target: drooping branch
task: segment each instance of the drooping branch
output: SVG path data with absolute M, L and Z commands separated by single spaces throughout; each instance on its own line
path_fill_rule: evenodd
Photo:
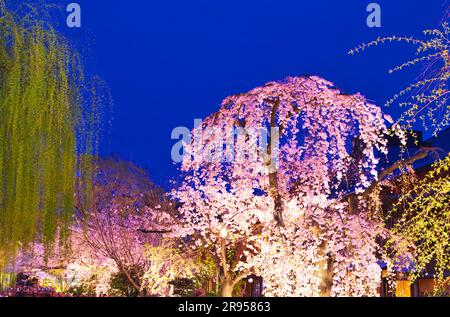
M 273 296 L 299 295 L 320 296 L 320 290 L 332 294 L 374 294 L 373 281 L 378 278 L 377 269 L 365 264 L 374 262 L 375 237 L 379 228 L 363 216 L 351 217 L 348 211 L 341 208 L 327 208 L 336 200 L 329 196 L 335 188 L 342 188 L 349 167 L 358 172 L 350 181 L 361 187 L 376 170 L 377 159 L 370 154 L 376 151 L 385 152 L 386 119 L 380 108 L 370 103 L 361 95 L 344 95 L 332 83 L 317 77 L 294 77 L 278 82 L 273 82 L 243 94 L 231 96 L 225 99 L 220 110 L 205 119 L 202 125 L 192 133 L 194 139 L 202 139 L 187 145 L 182 167 L 185 176 L 180 186 L 172 191 L 172 196 L 178 201 L 184 229 L 180 233 L 181 239 L 196 233 L 200 236 L 190 239 L 194 248 L 207 248 L 215 254 L 220 272 L 221 295 L 231 296 L 234 285 L 251 272 L 264 278 L 266 293 Z M 361 135 L 361 141 L 367 149 L 362 160 L 351 158 L 347 144 L 357 134 Z M 344 249 L 355 243 L 367 246 L 367 250 L 357 253 L 349 250 L 349 255 L 330 250 L 333 244 L 319 242 L 344 240 Z M 348 265 L 347 258 L 353 255 L 360 259 L 365 258 L 359 270 L 351 273 L 352 282 L 348 282 L 348 277 L 338 273 Z M 311 234 L 311 220 L 316 220 L 321 230 L 316 236 Z M 341 280 L 351 286 L 348 290 L 329 287 Z M 274 135 L 272 129 L 269 139 L 259 131 L 268 132 L 267 128 L 280 130 L 279 135 Z M 369 290 L 356 281 L 362 278 L 372 285 Z M 223 149 L 215 153 L 214 161 L 209 160 L 211 149 Z M 229 132 L 237 129 L 245 133 L 236 137 Z M 317 278 L 317 266 L 324 268 L 324 274 Z M 334 227 L 346 224 L 346 228 L 338 230 Z M 316 251 L 321 248 L 321 257 Z
M 362 197 L 366 197 L 372 193 L 381 183 L 384 179 L 393 173 L 397 170 L 401 169 L 402 167 L 414 164 L 416 162 L 426 158 L 430 153 L 439 151 L 440 149 L 436 147 L 421 147 L 417 153 L 411 157 L 405 160 L 404 159 L 397 161 L 393 164 L 384 170 L 378 175 L 378 179 L 375 181 L 367 188 L 361 193 L 357 194 L 356 192 L 352 192 L 344 196 L 341 200 L 348 200 L 350 204 L 354 203 L 356 200 L 356 198 Z
M 274 219 L 279 227 L 285 227 L 283 216 L 283 200 L 280 193 L 278 182 L 278 172 L 276 168 L 273 168 L 273 151 L 275 144 L 274 145 L 275 140 L 274 140 L 272 135 L 269 140 L 268 148 L 269 158 L 270 158 L 269 163 L 273 170 L 270 171 L 269 175 L 269 179 L 270 193 L 274 200 Z M 273 107 L 270 119 L 270 127 L 272 130 L 277 128 L 277 122 L 276 117 L 280 104 L 280 100 L 273 102 Z
M 400 167 L 411 165 L 417 161 L 421 160 L 427 157 L 430 153 L 435 152 L 436 152 L 440 149 L 436 147 L 422 147 L 415 155 L 405 160 L 399 160 L 389 167 L 381 172 L 379 176 L 379 180 L 383 180 L 386 177 L 391 174 L 396 170 L 402 168 Z M 371 186 L 377 186 L 377 184 L 375 184 Z
M 142 229 L 138 229 L 139 232 L 146 234 L 166 234 L 174 232 L 171 230 L 152 230 Z
M 166 234 L 171 233 L 174 231 L 172 230 L 162 230 L 150 229 L 136 228 L 138 229 L 133 229 L 135 230 L 140 233 L 147 234 Z M 132 229 L 130 226 L 127 226 L 123 224 L 117 223 L 117 225 L 123 228 L 128 229 Z

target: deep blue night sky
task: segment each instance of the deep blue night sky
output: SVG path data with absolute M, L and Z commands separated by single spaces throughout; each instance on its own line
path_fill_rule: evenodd
M 437 26 L 442 15 L 445 0 L 391 0 L 377 1 L 382 7 L 382 28 L 371 29 L 366 26 L 366 7 L 371 0 L 342 1 L 256 0 L 165 0 L 117 1 L 97 0 L 53 1 L 63 4 L 78 2 L 82 8 L 82 28 L 69 30 L 69 37 L 85 39 L 92 48 L 89 59 L 95 73 L 104 78 L 112 92 L 114 103 L 114 121 L 109 132 L 102 141 L 102 155 L 113 154 L 147 169 L 154 181 L 166 186 L 169 179 L 177 175 L 176 167 L 171 163 L 170 150 L 175 141 L 170 138 L 171 130 L 179 125 L 192 128 L 194 118 L 203 118 L 216 110 L 227 95 L 243 92 L 269 81 L 282 79 L 287 76 L 309 74 L 319 75 L 333 82 L 347 93 L 361 92 L 379 105 L 414 79 L 421 67 L 399 74 L 389 75 L 386 70 L 412 57 L 413 52 L 408 45 L 400 44 L 375 48 L 362 55 L 350 56 L 346 52 L 356 45 L 384 35 L 420 35 L 421 30 Z

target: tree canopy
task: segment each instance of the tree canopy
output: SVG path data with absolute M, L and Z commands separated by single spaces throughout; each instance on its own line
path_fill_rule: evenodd
M 104 96 L 86 79 L 79 56 L 64 38 L 58 34 L 50 24 L 36 16 L 34 10 L 24 16 L 19 16 L 9 10 L 2 0 L 0 6 L 0 116 L 2 123 L 0 127 L 0 253 L 0 265 L 5 265 L 14 259 L 17 248 L 25 247 L 37 239 L 42 242 L 49 248 L 58 239 L 65 240 L 74 209 L 74 197 L 77 189 L 85 193 L 85 203 L 89 203 L 90 179 L 92 172 L 92 155 L 96 153 L 99 122 L 99 106 L 104 100 Z

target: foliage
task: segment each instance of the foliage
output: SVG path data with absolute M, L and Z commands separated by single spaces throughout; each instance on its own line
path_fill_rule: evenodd
M 97 160 L 93 185 L 94 193 L 94 208 L 80 214 L 87 214 L 86 226 L 86 232 L 80 232 L 80 239 L 84 241 L 86 247 L 90 249 L 96 256 L 113 261 L 118 271 L 116 283 L 121 284 L 121 278 L 125 276 L 138 293 L 142 287 L 141 274 L 137 275 L 132 272 L 128 272 L 128 269 L 145 273 L 149 265 L 148 259 L 145 254 L 146 245 L 158 246 L 165 234 L 169 234 L 174 228 L 176 222 L 173 216 L 174 209 L 171 202 L 164 196 L 164 192 L 153 183 L 145 172 L 128 162 L 124 162 L 113 159 Z
M 66 291 L 70 294 L 77 295 L 98 296 L 109 295 L 113 293 L 111 289 L 110 282 L 113 276 L 117 274 L 117 270 L 108 260 L 104 260 L 100 264 L 91 262 L 90 264 L 77 262 L 69 263 L 64 272 L 64 276 L 69 289 Z
M 142 287 L 149 296 L 161 296 L 182 295 L 174 293 L 176 289 L 184 294 L 192 295 L 193 291 L 199 286 L 199 277 L 204 273 L 202 263 L 201 263 L 190 257 L 188 253 L 183 253 L 177 248 L 166 246 L 147 246 L 145 254 L 149 262 L 148 268 L 143 277 Z M 182 289 L 180 290 L 180 285 Z
M 450 168 L 450 156 L 442 160 L 437 161 L 432 167 L 430 171 L 421 179 L 417 183 L 412 189 L 404 193 L 394 207 L 394 214 L 397 213 L 401 215 L 396 224 L 394 231 L 399 235 L 405 236 L 411 244 L 404 245 L 398 252 L 401 253 L 407 251 L 411 245 L 415 246 L 413 251 L 415 262 L 415 269 L 412 279 L 419 277 L 425 272 L 430 270 L 430 264 L 432 264 L 434 273 L 440 282 L 445 282 L 444 272 L 450 268 L 450 194 Z
M 266 295 L 279 296 L 358 295 L 375 295 L 381 269 L 376 265 L 377 236 L 385 234 L 376 210 L 363 201 L 348 201 L 354 192 L 361 193 L 377 180 L 377 164 L 376 151 L 386 153 L 385 118 L 380 109 L 366 101 L 362 95 L 344 95 L 328 81 L 317 77 L 293 77 L 280 82 L 272 82 L 246 93 L 226 98 L 219 111 L 208 117 L 192 134 L 192 142 L 186 146 L 182 169 L 185 173 L 182 184 L 172 193 L 179 200 L 184 229 L 179 236 L 189 237 L 194 249 L 209 249 L 221 271 L 222 296 L 231 296 L 234 287 L 246 276 L 256 273 L 264 278 Z M 280 130 L 279 142 L 272 135 L 264 147 L 252 152 L 242 152 L 229 161 L 229 149 L 255 149 L 255 131 L 267 127 Z M 228 143 L 224 136 L 238 126 L 246 131 Z M 203 143 L 195 144 L 198 135 Z M 211 128 L 217 133 L 205 133 Z
M 196 282 L 194 279 L 190 278 L 176 278 L 168 283 L 168 284 L 174 287 L 173 295 L 174 295 L 182 297 L 192 297 L 196 289 Z
M 142 268 L 135 266 L 137 267 L 130 267 L 124 268 L 128 274 L 126 274 L 122 271 L 119 271 L 111 276 L 110 285 L 111 291 L 112 289 L 112 294 L 116 294 L 119 296 L 132 297 L 136 297 L 140 295 L 140 290 L 138 289 L 131 283 L 130 278 L 134 280 L 135 283 L 140 283 L 142 276 Z
M 82 191 L 86 194 L 90 192 L 89 180 L 92 170 L 91 154 L 96 152 L 99 118 L 98 105 L 104 101 L 95 84 L 91 86 L 85 76 L 78 56 L 65 39 L 58 35 L 49 23 L 38 18 L 38 10 L 32 9 L 23 19 L 10 12 L 4 2 L 0 1 L 0 115 L 2 122 L 0 130 L 0 244 L 3 254 L 0 260 L 0 266 L 4 266 L 14 259 L 18 247 L 27 245 L 36 240 L 41 240 L 48 250 L 59 237 L 63 243 L 67 238 L 69 231 L 69 224 L 73 216 L 74 196 L 77 184 L 77 172 L 83 182 Z M 84 200 L 89 203 L 88 194 Z
M 381 38 L 359 46 L 349 52 L 351 54 L 359 53 L 371 47 L 388 42 L 404 42 L 412 44 L 417 47 L 416 54 L 418 56 L 388 71 L 392 73 L 423 63 L 427 63 L 425 69 L 419 79 L 397 94 L 387 102 L 387 105 L 391 105 L 398 101 L 400 107 L 405 107 L 406 110 L 398 121 L 410 128 L 417 120 L 421 120 L 423 128 L 430 131 L 435 135 L 450 124 L 450 107 L 447 102 L 449 97 L 448 82 L 450 75 L 450 54 L 449 56 L 450 43 L 449 36 L 450 32 L 450 28 L 448 24 L 448 13 L 442 23 L 440 29 L 424 30 L 424 38 L 396 36 Z
M 405 238 L 400 245 L 391 240 L 387 246 L 394 254 L 394 262 L 401 262 L 406 254 L 413 254 L 414 268 L 411 278 L 412 280 L 427 272 L 434 272 L 438 280 L 437 291 L 445 284 L 444 271 L 450 269 L 450 257 L 449 240 L 450 230 L 449 221 L 450 217 L 449 206 L 449 183 L 450 155 L 442 159 L 438 159 L 423 178 L 407 177 L 416 181 L 410 186 L 404 186 L 398 202 L 394 206 L 389 218 L 394 224 L 393 233 Z M 448 24 L 449 12 L 448 7 L 439 29 L 424 30 L 423 38 L 394 36 L 383 38 L 359 46 L 350 52 L 351 54 L 363 51 L 370 47 L 387 42 L 406 42 L 417 46 L 416 57 L 391 70 L 390 73 L 423 63 L 427 64 L 418 80 L 407 87 L 388 101 L 388 105 L 398 102 L 400 107 L 407 107 L 398 122 L 411 129 L 418 120 L 422 123 L 422 127 L 436 136 L 450 124 L 450 107 L 448 103 L 448 80 L 450 76 L 449 38 L 450 28 Z M 413 170 L 411 166 L 407 166 L 404 172 L 411 175 Z
M 0 272 L 0 290 L 3 290 L 8 288 L 15 284 L 16 275 L 12 273 L 6 273 Z

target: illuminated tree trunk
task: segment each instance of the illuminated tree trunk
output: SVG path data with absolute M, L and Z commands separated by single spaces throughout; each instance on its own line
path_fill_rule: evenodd
M 278 126 L 276 121 L 276 117 L 280 104 L 279 100 L 273 104 L 273 107 L 270 120 L 271 134 L 268 146 L 268 161 L 267 161 L 270 172 L 269 177 L 270 194 L 274 200 L 274 219 L 279 227 L 285 227 L 283 216 L 283 210 L 284 208 L 283 199 L 280 194 L 278 180 L 278 171 L 274 161 L 274 157 L 273 157 L 277 139 L 280 135 L 275 135 L 276 129 L 282 129 L 282 126 Z
M 222 284 L 220 294 L 221 297 L 233 297 L 233 292 L 234 284 L 232 280 L 228 278 L 224 278 L 222 282 Z
M 333 260 L 330 254 L 326 254 L 326 250 L 327 244 L 324 240 L 319 248 L 319 252 L 321 256 L 324 256 L 324 259 L 318 262 L 318 266 L 321 268 L 319 272 L 321 280 L 320 289 L 320 297 L 330 297 L 333 284 Z
M 326 251 L 328 246 L 327 241 L 322 238 L 322 231 L 319 227 L 319 225 L 316 225 L 313 230 L 316 237 L 323 240 L 319 246 L 318 251 L 318 256 L 322 259 L 315 264 L 319 267 L 318 275 L 319 280 L 320 278 L 320 297 L 330 297 L 333 284 L 334 265 L 332 256 Z

